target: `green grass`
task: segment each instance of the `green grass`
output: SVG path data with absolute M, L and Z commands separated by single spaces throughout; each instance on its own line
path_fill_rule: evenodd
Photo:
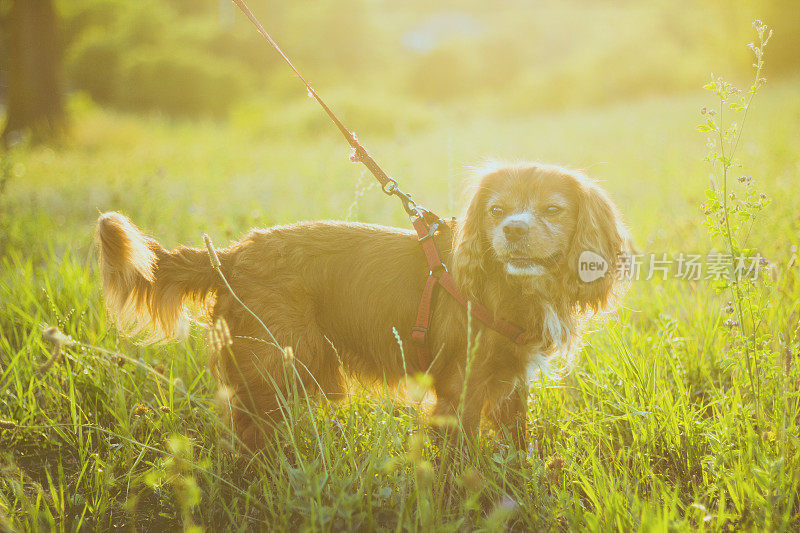
M 359 167 L 347 162 L 347 148 L 331 127 L 329 137 L 260 137 L 226 125 L 131 117 L 76 104 L 73 137 L 59 148 L 19 148 L 3 154 L 2 171 L 8 178 L 0 220 L 0 419 L 8 421 L 0 431 L 0 512 L 13 528 L 69 530 L 132 527 L 147 530 L 202 526 L 207 530 L 269 528 L 315 530 L 601 529 L 650 530 L 797 529 L 800 525 L 800 374 L 796 333 L 800 295 L 797 265 L 788 265 L 800 228 L 800 128 L 800 81 L 790 80 L 768 86 L 757 100 L 741 147 L 745 168 L 775 200 L 753 230 L 749 241 L 774 263 L 773 301 L 764 318 L 775 338 L 760 359 L 762 417 L 758 421 L 743 359 L 723 324 L 725 299 L 706 281 L 634 281 L 622 309 L 604 323 L 595 323 L 574 370 L 560 382 L 546 379 L 532 385 L 530 408 L 533 450 L 519 455 L 485 432 L 477 452 L 444 468 L 424 435 L 425 410 L 387 390 L 368 393 L 357 389 L 351 402 L 331 406 L 293 401 L 295 424 L 284 430 L 259 465 L 244 470 L 230 450 L 228 430 L 219 422 L 214 383 L 208 373 L 202 330 L 195 330 L 187 343 L 142 347 L 120 336 L 106 316 L 90 240 L 98 211 L 121 210 L 167 245 L 202 244 L 201 233 L 208 232 L 219 246 L 251 227 L 303 219 L 346 218 L 405 225 L 401 208 L 374 189 Z M 708 94 L 635 101 L 607 108 L 513 117 L 497 112 L 435 112 L 427 125 L 384 138 L 359 130 L 369 149 L 423 204 L 445 215 L 456 214 L 465 167 L 485 155 L 537 159 L 585 169 L 613 193 L 642 252 L 708 252 L 711 248 L 698 208 L 708 181 L 703 137 L 693 130 Z M 36 372 L 52 349 L 41 333 L 50 324 L 87 346 L 64 347 L 64 358 L 43 375 Z

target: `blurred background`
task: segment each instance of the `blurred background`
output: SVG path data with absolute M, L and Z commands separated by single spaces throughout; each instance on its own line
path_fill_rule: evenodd
M 776 36 L 769 49 L 769 76 L 784 76 L 800 69 L 800 11 L 796 0 L 652 0 L 556 0 L 454 1 L 325 0 L 301 1 L 251 0 L 250 7 L 310 80 L 352 121 L 371 134 L 387 134 L 425 124 L 428 106 L 456 106 L 509 114 L 590 106 L 656 94 L 668 94 L 694 89 L 708 76 L 710 64 L 731 76 L 750 72 L 751 54 L 742 44 L 752 40 L 751 20 L 760 16 L 775 28 Z M 0 0 L 3 33 L 0 47 L 0 98 L 6 117 L 3 139 L 13 144 L 32 131 L 34 137 L 46 137 L 48 128 L 69 125 L 69 99 L 140 113 L 158 112 L 171 117 L 210 117 L 227 120 L 265 135 L 328 133 L 323 114 L 303 100 L 304 94 L 285 66 L 229 0 Z
M 468 169 L 486 157 L 542 160 L 582 169 L 602 182 L 621 206 L 639 245 L 663 251 L 679 246 L 706 249 L 705 231 L 698 231 L 698 207 L 708 183 L 705 137 L 696 133 L 701 107 L 718 105 L 718 98 L 700 89 L 714 72 L 748 89 L 752 81 L 753 19 L 760 18 L 775 29 L 766 54 L 767 89 L 748 119 L 754 128 L 743 140 L 743 157 L 770 192 L 790 199 L 797 187 L 800 109 L 800 13 L 796 0 L 627 0 L 447 1 L 329 0 L 299 1 L 249 0 L 250 7 L 309 80 L 382 165 L 424 204 L 445 216 L 457 214 Z M 0 258 L 10 250 L 22 257 L 44 254 L 43 249 L 75 250 L 91 264 L 91 230 L 99 211 L 121 210 L 168 244 L 196 242 L 199 231 L 207 231 L 223 243 L 252 227 L 308 219 L 335 218 L 405 225 L 402 209 L 372 190 L 372 178 L 347 160 L 348 146 L 292 73 L 229 0 L 0 0 L 0 132 Z M 786 231 L 786 217 L 775 215 L 774 227 Z

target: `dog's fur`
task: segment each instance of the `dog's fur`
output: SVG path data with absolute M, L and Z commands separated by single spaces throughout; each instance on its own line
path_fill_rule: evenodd
M 150 331 L 150 339 L 176 337 L 187 325 L 186 304 L 192 301 L 209 303 L 211 324 L 225 323 L 230 333 L 229 342 L 217 343 L 211 357 L 211 370 L 230 395 L 234 431 L 251 450 L 258 450 L 279 412 L 279 398 L 297 378 L 307 392 L 323 392 L 330 398 L 342 395 L 345 374 L 391 382 L 423 369 L 413 355 L 410 334 L 428 268 L 414 232 L 364 223 L 326 222 L 300 223 L 252 231 L 241 240 L 218 252 L 221 270 L 233 290 L 289 352 L 273 345 L 262 324 L 236 300 L 212 266 L 206 250 L 181 247 L 169 252 L 118 213 L 105 213 L 98 219 L 97 238 L 106 304 L 126 331 Z M 466 310 L 444 291 L 437 291 L 429 340 L 434 360 L 430 370 L 437 399 L 434 415 L 455 416 L 464 390 L 460 424 L 468 436 L 476 435 L 482 412 L 509 432 L 518 446 L 524 445 L 528 377 L 557 358 L 568 358 L 579 349 L 582 317 L 612 307 L 622 287 L 614 273 L 620 255 L 628 250 L 627 234 L 612 203 L 603 191 L 583 175 L 540 163 L 490 167 L 478 181 L 463 219 L 453 223 L 435 238 L 443 257 L 464 295 L 525 328 L 528 335 L 523 347 L 472 320 L 472 343 L 477 346 L 467 377 L 468 325 Z M 591 284 L 580 281 L 577 271 L 578 256 L 588 249 L 607 259 L 611 271 Z M 285 373 L 287 353 L 293 354 L 296 371 Z

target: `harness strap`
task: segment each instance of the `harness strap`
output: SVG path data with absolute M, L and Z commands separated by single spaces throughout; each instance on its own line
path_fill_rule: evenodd
M 430 350 L 427 336 L 430 325 L 432 314 L 433 295 L 438 284 L 438 279 L 436 275 L 429 275 L 426 281 L 420 300 L 416 320 L 411 332 L 411 338 L 417 349 L 417 357 L 421 368 L 426 370 L 432 362 L 430 356 Z
M 427 370 L 432 363 L 428 335 L 432 314 L 433 299 L 436 287 L 441 286 L 463 307 L 469 310 L 474 317 L 491 329 L 508 338 L 516 344 L 525 344 L 525 330 L 518 325 L 497 317 L 486 307 L 478 302 L 471 301 L 464 297 L 442 260 L 433 238 L 437 226 L 443 222 L 427 209 L 422 215 L 412 221 L 418 236 L 430 270 L 420 298 L 416 320 L 411 333 L 412 342 L 416 345 L 418 361 L 422 370 Z

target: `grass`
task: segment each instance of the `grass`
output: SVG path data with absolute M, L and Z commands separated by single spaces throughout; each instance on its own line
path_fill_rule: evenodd
M 800 373 L 798 357 L 798 266 L 789 262 L 800 228 L 797 176 L 800 172 L 800 80 L 788 80 L 768 86 L 755 104 L 740 150 L 745 169 L 774 200 L 753 231 L 749 243 L 773 261 L 774 297 L 764 319 L 775 338 L 759 362 L 761 417 L 758 422 L 744 361 L 724 323 L 724 299 L 708 281 L 654 280 L 634 282 L 621 310 L 605 322 L 595 324 L 574 371 L 560 381 L 544 379 L 531 385 L 532 450 L 517 454 L 486 434 L 477 452 L 444 468 L 420 427 L 426 421 L 423 408 L 389 390 L 355 391 L 352 401 L 337 405 L 292 403 L 294 421 L 256 467 L 242 468 L 230 450 L 228 430 L 218 422 L 220 405 L 208 372 L 202 331 L 196 329 L 186 343 L 142 347 L 120 336 L 106 316 L 90 241 L 97 211 L 119 209 L 168 246 L 184 243 L 201 246 L 204 231 L 220 246 L 251 227 L 303 219 L 346 218 L 405 225 L 401 208 L 383 196 L 347 157 L 347 147 L 334 133 L 313 139 L 257 136 L 214 122 L 177 122 L 119 114 L 76 103 L 73 137 L 60 147 L 18 148 L 5 154 L 0 170 L 9 178 L 0 205 L 0 512 L 9 527 L 22 530 L 163 529 L 441 530 L 482 529 L 796 530 L 800 525 Z M 490 112 L 435 112 L 426 126 L 388 138 L 359 131 L 369 149 L 424 205 L 444 215 L 455 214 L 464 167 L 483 155 L 535 158 L 581 168 L 604 181 L 623 211 L 641 252 L 706 253 L 712 248 L 698 208 L 709 182 L 702 136 L 694 132 L 706 94 L 649 99 L 596 109 L 511 117 Z M 53 347 L 41 337 L 45 325 L 56 326 L 75 341 L 48 372 L 38 372 Z

